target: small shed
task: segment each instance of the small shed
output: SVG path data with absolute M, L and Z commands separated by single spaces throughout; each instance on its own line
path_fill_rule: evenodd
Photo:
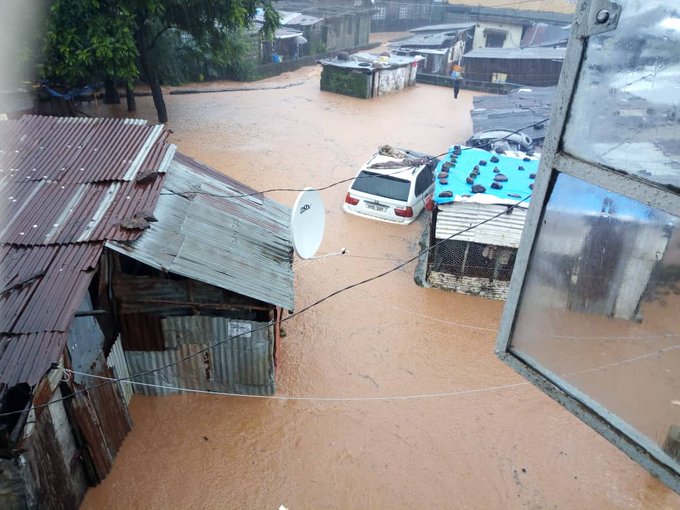
M 385 95 L 408 87 L 415 86 L 418 64 L 424 58 L 419 56 L 411 57 L 407 56 L 385 55 L 380 56 L 368 53 L 357 53 L 345 58 L 336 57 L 319 61 L 323 68 L 321 75 L 320 86 L 321 90 L 342 94 L 365 99 Z
M 520 201 L 530 195 L 539 162 L 538 157 L 515 153 L 500 154 L 470 147 L 454 146 L 437 167 L 429 241 L 432 248 L 428 253 L 426 280 L 429 286 L 496 299 L 505 299 L 524 224 L 529 200 Z M 485 220 L 491 221 L 465 231 Z M 499 217 L 489 220 L 500 213 Z
M 477 85 L 495 84 L 501 86 L 506 84 L 515 86 L 520 85 L 544 87 L 557 85 L 559 78 L 566 49 L 562 48 L 540 47 L 514 48 L 486 48 L 474 49 L 463 57 L 466 86 Z
M 290 209 L 188 157 L 177 154 L 170 165 L 154 214 L 158 221 L 152 223 L 140 238 L 132 242 L 108 242 L 116 314 L 120 320 L 122 344 L 131 373 L 139 373 L 158 368 L 137 380 L 154 386 L 142 386 L 137 389 L 146 394 L 166 394 L 178 391 L 157 386 L 181 387 L 224 392 L 269 395 L 275 392 L 275 354 L 280 336 L 278 321 L 284 310 L 292 310 L 294 306 Z M 201 355 L 182 363 L 177 362 L 189 354 L 201 351 Z M 173 363 L 169 370 L 160 368 Z

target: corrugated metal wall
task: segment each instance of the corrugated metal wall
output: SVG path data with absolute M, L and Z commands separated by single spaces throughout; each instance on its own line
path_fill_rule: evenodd
M 454 237 L 455 241 L 471 241 L 477 243 L 518 248 L 526 217 L 526 209 L 519 207 L 515 207 L 510 214 L 504 214 L 482 225 Z M 435 235 L 436 239 L 446 239 L 454 234 L 490 218 L 499 213 L 508 210 L 506 205 L 491 205 L 474 203 L 455 202 L 451 204 L 440 205 L 437 215 Z
M 167 350 L 163 351 L 130 351 L 125 353 L 131 373 L 141 373 L 173 363 L 171 367 L 135 379 L 148 384 L 245 394 L 270 395 L 275 392 L 273 353 L 274 343 L 272 328 L 265 323 L 230 319 L 221 317 L 193 316 L 163 318 L 161 322 Z M 146 395 L 159 395 L 175 393 L 177 391 L 144 386 L 135 386 L 135 391 Z M 175 365 L 178 360 L 219 342 L 225 342 Z
M 113 345 L 107 361 L 107 366 L 112 369 L 114 378 L 125 378 L 129 377 L 130 373 L 122 346 L 122 341 L 120 335 Z M 134 393 L 132 385 L 124 382 L 119 384 L 119 388 L 123 395 L 126 405 L 129 405 L 133 393 Z

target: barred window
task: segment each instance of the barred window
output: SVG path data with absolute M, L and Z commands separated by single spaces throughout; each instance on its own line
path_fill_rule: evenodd
M 456 276 L 463 276 L 503 281 L 509 281 L 511 276 L 517 250 L 513 248 L 462 241 L 449 240 L 437 245 L 434 251 L 431 264 L 431 270 L 450 274 Z

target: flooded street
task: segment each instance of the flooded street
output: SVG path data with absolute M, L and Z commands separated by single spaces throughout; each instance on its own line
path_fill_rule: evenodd
M 106 480 L 87 494 L 82 509 L 246 508 L 251 509 L 309 508 L 679 508 L 680 499 L 613 446 L 498 360 L 492 351 L 504 303 L 415 286 L 413 264 L 332 298 L 283 324 L 287 334 L 278 350 L 277 396 L 305 397 L 299 400 L 193 395 L 157 397 L 134 396 L 131 405 L 134 428 L 126 439 Z M 319 91 L 320 68 L 310 67 L 252 84 L 212 83 L 200 87 L 258 87 L 262 90 L 166 96 L 172 140 L 178 150 L 257 189 L 320 187 L 354 176 L 362 163 L 383 143 L 439 154 L 471 135 L 470 109 L 474 92 L 463 90 L 455 102 L 451 89 L 424 85 L 368 101 Z M 341 212 L 347 182 L 321 192 L 326 206 L 326 232 L 320 254 L 347 249 L 348 254 L 306 261 L 295 258 L 297 311 L 343 287 L 385 271 L 416 255 L 427 214 L 407 227 L 361 219 Z M 154 121 L 156 117 L 150 97 L 139 97 L 137 116 Z M 297 192 L 271 192 L 268 196 L 291 207 Z

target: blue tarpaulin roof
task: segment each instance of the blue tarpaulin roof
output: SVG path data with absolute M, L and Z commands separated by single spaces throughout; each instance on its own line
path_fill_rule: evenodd
M 517 153 L 499 154 L 481 149 L 467 147 L 455 146 L 450 149 L 447 157 L 442 159 L 438 165 L 435 174 L 435 189 L 433 197 L 434 202 L 438 204 L 450 203 L 455 201 L 494 204 L 512 204 L 532 193 L 530 186 L 535 180 L 531 177 L 537 173 L 539 162 L 538 157 Z M 496 176 L 501 175 L 507 177 L 507 181 L 497 183 L 502 189 L 493 189 L 491 186 Z M 472 184 L 465 181 L 475 170 L 475 166 L 479 172 Z M 472 189 L 473 185 L 482 185 L 485 189 L 484 193 L 473 193 Z M 440 172 L 444 172 L 447 165 L 450 165 L 446 179 L 439 179 Z M 529 199 L 522 204 L 528 206 Z M 455 162 L 451 160 L 455 156 Z M 493 171 L 497 168 L 498 172 Z

